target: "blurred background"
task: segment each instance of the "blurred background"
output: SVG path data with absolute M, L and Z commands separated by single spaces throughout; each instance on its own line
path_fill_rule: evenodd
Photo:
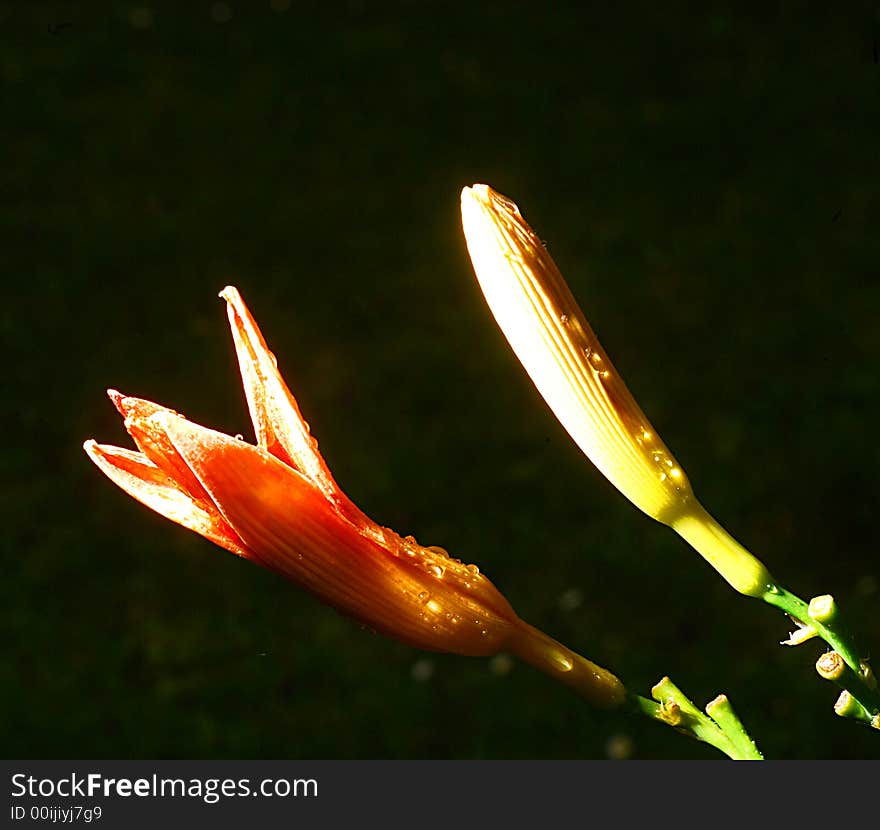
M 550 249 L 608 352 L 709 509 L 796 594 L 834 593 L 874 659 L 880 649 L 877 413 L 880 408 L 880 234 L 880 17 L 870 3 L 825 15 L 804 4 L 599 4 L 266 2 L 4 4 L 0 9 L 3 163 L 0 167 L 5 408 L 2 710 L 0 742 L 9 758 L 721 758 L 717 752 L 646 720 L 599 712 L 523 664 L 418 652 L 364 631 L 291 585 L 153 514 L 113 486 L 83 455 L 84 438 L 131 446 L 104 390 L 110 386 L 169 405 L 196 421 L 253 440 L 219 290 L 235 283 L 252 309 L 339 483 L 377 521 L 480 566 L 524 618 L 612 671 L 644 695 L 666 673 L 700 706 L 724 690 L 768 758 L 877 758 L 879 736 L 832 713 L 837 691 L 814 674 L 820 646 L 779 647 L 792 626 L 780 613 L 736 594 L 675 535 L 638 512 L 580 454 L 538 395 L 493 322 L 472 273 L 460 228 L 460 187 L 486 181 L 515 200 Z

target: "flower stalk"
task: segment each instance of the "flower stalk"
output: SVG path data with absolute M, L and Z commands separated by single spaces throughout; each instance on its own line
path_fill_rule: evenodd
M 671 726 L 684 734 L 713 746 L 733 760 L 763 760 L 763 756 L 734 711 L 726 695 L 719 695 L 707 705 L 705 715 L 668 677 L 664 677 L 651 689 L 653 700 L 636 695 L 629 696 L 630 709 L 654 720 Z

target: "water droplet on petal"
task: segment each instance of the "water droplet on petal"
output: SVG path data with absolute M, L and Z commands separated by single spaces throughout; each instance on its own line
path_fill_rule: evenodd
M 573 667 L 573 663 L 571 659 L 562 654 L 554 655 L 554 659 L 561 671 L 566 672 L 571 671 Z
M 434 545 L 426 546 L 426 549 L 444 558 L 448 559 L 449 555 L 447 551 L 443 547 Z

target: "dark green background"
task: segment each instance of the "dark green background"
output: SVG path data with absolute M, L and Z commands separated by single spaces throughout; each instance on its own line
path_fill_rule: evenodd
M 230 2 L 231 20 L 216 23 L 207 3 L 156 5 L 149 28 L 132 26 L 132 4 L 4 5 L 2 12 L 2 325 L 5 365 L 3 640 L 1 745 L 7 757 L 601 758 L 626 735 L 636 759 L 721 756 L 652 722 L 598 712 L 524 665 L 498 676 L 485 660 L 432 655 L 430 680 L 414 680 L 413 665 L 427 656 L 361 630 L 297 589 L 149 512 L 109 484 L 80 450 L 85 438 L 130 445 L 104 390 L 108 385 L 173 406 L 198 422 L 233 433 L 250 431 L 219 289 L 233 282 L 251 305 L 339 483 L 376 520 L 482 567 L 524 618 L 617 673 L 642 694 L 667 673 L 700 704 L 725 690 L 768 757 L 861 758 L 880 755 L 880 736 L 832 714 L 836 691 L 813 672 L 820 647 L 780 648 L 790 624 L 776 611 L 736 594 L 680 540 L 627 503 L 575 448 L 532 387 L 486 309 L 465 252 L 458 209 L 461 186 L 483 180 L 515 199 L 549 247 L 618 368 L 712 511 L 792 590 L 806 597 L 832 591 L 869 649 L 880 648 L 877 506 L 880 325 L 880 68 L 875 59 L 880 19 L 868 4 L 824 17 L 798 4 L 661 4 L 565 4 L 295 3 L 283 13 L 262 2 Z M 559 597 L 575 589 L 584 602 L 567 611 Z

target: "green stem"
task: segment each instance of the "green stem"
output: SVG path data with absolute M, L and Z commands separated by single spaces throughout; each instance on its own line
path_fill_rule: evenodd
M 741 756 L 755 760 L 763 760 L 763 756 L 757 748 L 755 743 L 748 734 L 726 695 L 720 694 L 706 706 L 706 713 L 713 719 L 736 746 Z
M 817 597 L 809 604 L 779 585 L 763 564 L 730 535 L 698 502 L 689 503 L 686 510 L 668 523 L 687 541 L 740 593 L 758 598 L 783 611 L 803 626 L 800 639 L 793 638 L 788 642 L 793 645 L 814 635 L 819 637 L 839 654 L 850 670 L 843 681 L 847 684 L 844 688 L 873 715 L 878 714 L 880 702 L 876 689 L 876 682 L 867 663 L 862 661 L 852 636 L 841 622 L 840 615 L 832 597 L 828 595 Z
M 851 636 L 846 632 L 841 630 L 838 624 L 831 626 L 811 617 L 809 613 L 809 605 L 803 600 L 777 584 L 771 584 L 761 596 L 763 601 L 782 610 L 790 616 L 807 626 L 811 626 L 824 641 L 843 657 L 849 667 L 857 674 L 861 672 L 860 657 Z
M 672 726 L 679 731 L 714 746 L 734 760 L 762 758 L 740 722 L 716 723 L 697 709 L 687 697 L 666 677 L 651 690 L 657 702 L 630 693 L 619 679 L 610 672 L 583 657 L 529 624 L 519 620 L 511 632 L 507 647 L 511 653 L 558 681 L 568 686 L 594 705 L 604 708 L 625 708 Z M 728 726 L 735 727 L 727 734 Z
M 735 723 L 729 721 L 727 726 L 717 723 L 698 709 L 668 677 L 663 679 L 651 690 L 656 700 L 652 700 L 633 694 L 628 694 L 627 703 L 630 710 L 670 726 L 702 742 L 710 744 L 733 760 L 762 760 L 762 756 L 738 719 L 734 714 Z M 728 734 L 728 727 L 733 730 Z

